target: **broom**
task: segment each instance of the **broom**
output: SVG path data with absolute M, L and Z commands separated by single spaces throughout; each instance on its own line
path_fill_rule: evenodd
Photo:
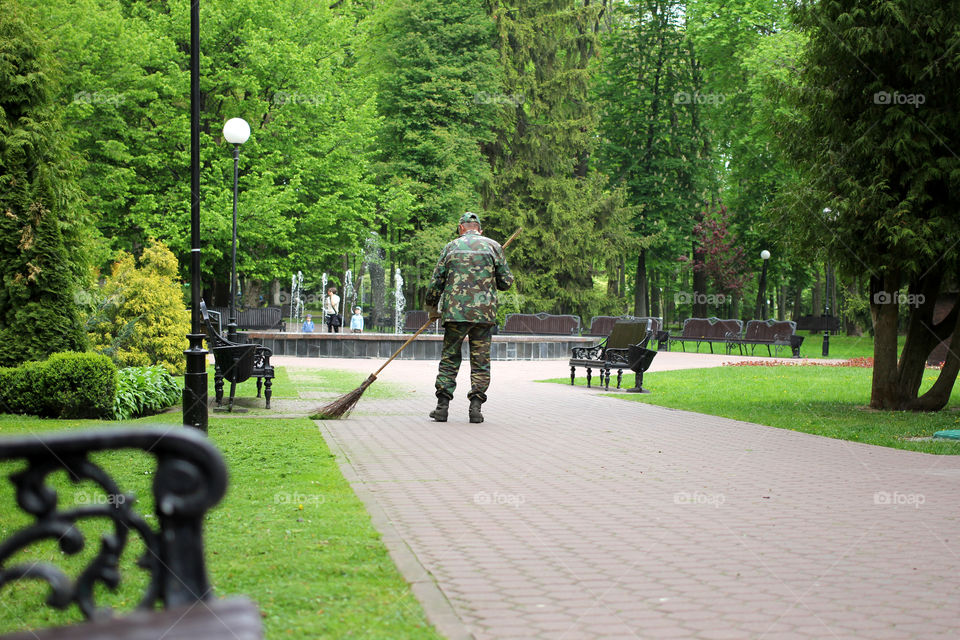
M 357 388 L 343 395 L 319 409 L 309 418 L 315 420 L 325 420 L 346 418 L 350 414 L 368 387 L 377 379 L 377 375 L 388 365 L 412 342 L 424 331 L 425 331 L 434 320 L 428 318 L 427 322 L 418 330 L 376 371 L 372 374 Z M 514 232 L 501 247 L 505 248 L 522 232 L 522 226 Z

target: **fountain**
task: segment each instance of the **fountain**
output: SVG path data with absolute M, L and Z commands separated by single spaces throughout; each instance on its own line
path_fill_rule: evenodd
M 404 319 L 405 299 L 402 291 L 403 281 L 399 268 L 395 269 L 395 289 L 394 293 L 395 303 L 395 333 L 398 334 L 402 332 L 405 324 Z
M 322 299 L 321 312 L 323 316 L 324 321 L 326 321 L 325 302 L 327 293 L 327 288 L 328 276 L 326 272 L 323 272 L 322 277 L 322 282 L 321 293 Z
M 344 287 L 342 301 L 342 312 L 341 314 L 345 319 L 352 315 L 354 304 L 353 298 L 354 294 L 352 278 L 352 271 L 348 268 L 344 275 Z
M 291 281 L 291 299 L 290 312 L 292 322 L 298 325 L 302 325 L 304 307 L 302 295 L 303 274 L 299 270 L 296 275 L 292 276 Z

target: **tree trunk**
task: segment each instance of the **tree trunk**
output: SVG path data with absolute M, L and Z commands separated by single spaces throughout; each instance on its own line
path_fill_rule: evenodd
M 792 319 L 796 323 L 802 315 L 802 297 L 803 289 L 799 285 L 795 285 L 793 308 Z
M 618 282 L 619 284 L 619 276 L 616 259 L 612 258 L 606 261 L 607 281 L 607 295 L 612 298 L 619 297 Z
M 785 313 L 787 297 L 786 286 L 781 285 L 777 287 L 778 296 L 777 294 L 777 321 L 785 321 Z
M 898 279 L 892 276 L 881 278 L 874 276 L 870 280 L 870 306 L 874 329 L 874 362 L 870 406 L 875 409 L 899 409 L 901 402 L 898 385 L 897 358 L 897 329 L 898 305 L 893 302 L 882 304 L 877 303 L 879 294 L 898 291 L 899 287 Z M 815 291 L 819 289 L 819 276 Z
M 271 304 L 274 306 L 282 306 L 282 293 L 281 284 L 279 279 L 275 278 L 271 283 L 270 290 Z
M 619 278 L 619 297 L 625 297 L 627 289 L 626 288 L 626 268 L 625 259 L 621 256 L 618 268 Z
M 662 317 L 662 303 L 661 294 L 659 286 L 659 280 L 660 274 L 655 270 L 651 272 L 650 300 L 649 315 L 656 317 Z
M 812 310 L 811 315 L 816 316 L 822 315 L 824 312 L 822 292 L 821 274 L 817 269 L 816 278 L 813 286 L 812 297 Z
M 858 326 L 849 313 L 845 316 L 845 332 L 847 336 L 853 336 L 858 337 L 862 336 L 862 329 Z M 859 293 L 859 288 L 856 282 L 852 282 L 846 286 L 847 299 L 856 297 Z
M 647 277 L 645 257 L 646 249 L 641 249 L 638 255 L 636 269 L 636 278 L 634 292 L 634 306 L 633 315 L 642 317 L 648 315 L 647 298 Z
M 693 271 L 692 273 L 693 285 L 692 284 L 693 294 L 692 317 L 703 318 L 708 317 L 706 300 L 707 277 L 703 268 L 704 254 L 703 248 L 694 240 L 693 247 Z M 697 216 L 698 221 L 702 221 L 702 215 Z

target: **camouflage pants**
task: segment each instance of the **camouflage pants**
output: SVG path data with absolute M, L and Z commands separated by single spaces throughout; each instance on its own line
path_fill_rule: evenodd
M 471 387 L 467 398 L 478 398 L 484 403 L 487 398 L 485 393 L 490 383 L 491 341 L 492 325 L 461 322 L 448 322 L 443 325 L 445 330 L 440 363 L 435 385 L 437 397 L 453 398 L 457 375 L 462 359 L 461 349 L 465 338 L 469 338 L 469 344 L 471 375 Z

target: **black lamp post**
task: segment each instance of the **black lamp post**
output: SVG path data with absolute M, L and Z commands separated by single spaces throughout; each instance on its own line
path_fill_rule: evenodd
M 237 238 L 237 212 L 238 190 L 238 166 L 240 145 L 247 141 L 250 135 L 250 128 L 247 122 L 241 118 L 232 118 L 226 122 L 223 128 L 223 134 L 226 141 L 234 145 L 233 204 L 232 262 L 230 289 L 230 298 L 228 332 L 228 340 L 236 343 L 237 326 L 236 305 L 237 287 L 236 264 Z
M 183 425 L 196 428 L 206 433 L 208 429 L 206 356 L 208 352 L 203 348 L 204 335 L 201 329 L 200 310 L 201 293 L 200 270 L 200 179 L 199 124 L 200 105 L 199 74 L 199 0 L 193 0 L 191 4 L 191 39 L 190 52 L 191 100 L 191 333 L 187 335 L 189 346 L 185 353 L 187 362 L 182 399 Z
M 754 319 L 765 319 L 766 313 L 766 300 L 765 289 L 766 285 L 767 263 L 772 254 L 767 250 L 762 250 L 760 254 L 762 261 L 762 267 L 761 274 L 758 286 L 758 291 L 754 314 Z

